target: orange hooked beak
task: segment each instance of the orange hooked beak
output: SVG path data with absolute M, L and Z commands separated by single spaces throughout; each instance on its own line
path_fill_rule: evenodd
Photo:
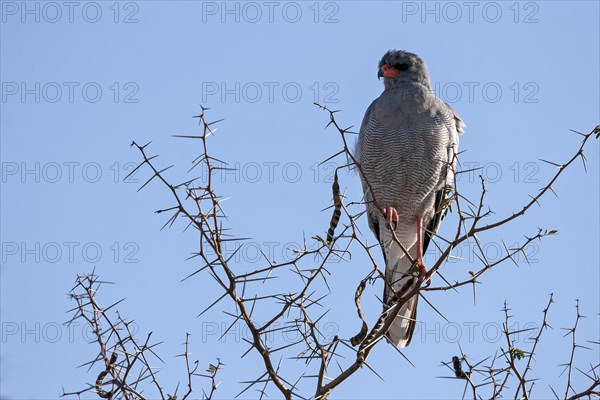
M 392 67 L 386 66 L 388 65 L 383 65 L 380 69 L 378 76 L 379 78 L 384 77 L 384 78 L 391 77 L 396 77 L 400 76 L 400 75 L 399 71 Z

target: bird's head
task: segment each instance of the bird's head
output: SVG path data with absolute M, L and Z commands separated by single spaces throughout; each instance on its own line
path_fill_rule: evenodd
M 422 59 L 416 54 L 401 50 L 390 50 L 384 54 L 378 65 L 378 78 L 384 78 L 384 84 L 386 88 L 390 87 L 399 86 L 403 84 L 418 82 L 430 89 L 431 88 L 428 70 Z

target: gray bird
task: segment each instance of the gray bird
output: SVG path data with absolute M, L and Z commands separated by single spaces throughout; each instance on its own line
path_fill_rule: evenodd
M 410 278 L 413 271 L 419 271 L 419 283 L 423 281 L 427 270 L 422 257 L 437 229 L 443 215 L 440 211 L 441 205 L 447 195 L 446 189 L 453 181 L 455 158 L 458 146 L 458 134 L 463 132 L 464 123 L 449 105 L 436 97 L 432 90 L 428 71 L 422 59 L 415 54 L 405 51 L 389 50 L 379 62 L 378 78 L 384 77 L 384 91 L 367 109 L 360 129 L 355 156 L 360 166 L 368 223 L 381 245 L 386 265 L 386 283 L 384 287 L 384 307 L 389 307 L 394 294 L 390 286 L 397 292 Z M 388 341 L 400 348 L 409 345 L 415 327 L 418 295 L 414 295 L 402 308 L 387 334 Z M 416 262 L 415 268 L 398 245 L 393 242 L 390 225 L 398 239 Z

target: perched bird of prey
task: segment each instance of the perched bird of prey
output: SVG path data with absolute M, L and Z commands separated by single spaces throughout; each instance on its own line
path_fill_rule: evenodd
M 427 271 L 423 261 L 423 255 L 436 232 L 443 214 L 440 210 L 447 194 L 446 190 L 453 181 L 455 157 L 458 145 L 458 134 L 462 132 L 464 125 L 462 121 L 450 106 L 435 96 L 432 90 L 428 71 L 422 59 L 415 54 L 405 51 L 389 50 L 379 62 L 378 78 L 384 77 L 384 91 L 367 109 L 360 129 L 355 156 L 359 164 L 367 212 L 368 223 L 381 245 L 386 265 L 386 281 L 384 291 L 384 308 L 391 306 L 394 295 L 412 276 L 413 271 L 419 271 L 419 284 L 423 281 Z M 418 295 L 414 295 L 402 308 L 387 334 L 388 341 L 400 348 L 409 345 L 415 327 Z M 393 240 L 390 225 L 400 242 L 416 262 L 414 267 L 402 249 Z

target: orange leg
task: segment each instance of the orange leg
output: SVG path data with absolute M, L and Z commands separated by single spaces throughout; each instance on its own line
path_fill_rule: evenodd
M 421 281 L 424 280 L 427 273 L 427 269 L 424 263 L 423 258 L 423 244 L 422 240 L 423 236 L 422 227 L 422 217 L 417 217 L 416 221 L 417 229 L 417 267 L 419 271 L 419 278 Z M 427 284 L 428 286 L 431 282 L 431 279 L 428 279 Z

